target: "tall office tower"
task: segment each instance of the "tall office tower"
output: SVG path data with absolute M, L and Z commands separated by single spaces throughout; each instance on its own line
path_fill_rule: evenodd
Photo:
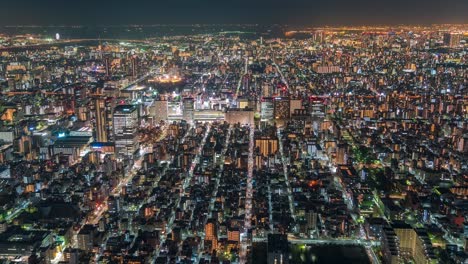
M 445 33 L 443 38 L 444 42 L 445 45 L 450 47 L 453 48 L 458 47 L 460 44 L 461 38 L 461 34 L 453 32 L 449 33 Z
M 261 103 L 261 121 L 270 121 L 274 119 L 274 98 L 268 97 L 263 97 Z
M 106 111 L 105 100 L 101 98 L 97 98 L 94 100 L 95 106 L 94 104 L 95 110 L 95 141 L 100 142 L 107 142 L 108 140 L 107 125 L 108 124 L 107 119 L 107 115 Z
M 256 137 L 255 140 L 255 148 L 259 148 L 260 154 L 265 157 L 267 157 L 274 154 L 278 151 L 278 137 L 262 136 L 260 137 Z
M 139 146 L 138 143 L 137 129 L 138 125 L 138 112 L 136 107 L 132 105 L 119 105 L 114 108 L 113 121 L 114 132 L 115 140 L 115 151 L 117 156 L 122 156 L 130 158 L 133 158 L 133 155 L 137 150 Z
M 409 225 L 403 222 L 398 221 L 392 224 L 392 226 L 396 234 L 399 239 L 400 245 L 400 251 L 403 256 L 412 258 L 416 264 L 434 263 L 435 257 L 432 245 L 428 237 L 427 233 L 423 230 L 419 229 L 415 230 Z
M 187 121 L 188 122 L 192 122 L 194 119 L 194 99 L 189 97 L 183 99 L 183 119 Z
M 309 229 L 311 231 L 315 231 L 317 228 L 317 224 L 318 214 L 313 210 L 308 210 L 305 215 L 307 222 L 307 229 Z
M 116 100 L 112 99 L 114 98 L 108 98 L 104 100 L 105 102 L 105 106 L 106 112 L 105 110 L 106 116 L 106 121 L 107 137 L 109 142 L 113 142 L 114 140 L 113 120 L 113 110 L 117 104 Z
M 134 56 L 132 56 L 131 63 L 132 77 L 135 78 L 137 77 L 138 71 L 137 66 L 138 68 L 137 62 L 138 64 L 138 57 Z

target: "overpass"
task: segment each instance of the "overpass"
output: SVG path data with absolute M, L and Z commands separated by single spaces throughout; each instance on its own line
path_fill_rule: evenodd
M 346 238 L 342 239 L 330 238 L 319 238 L 315 239 L 305 238 L 299 238 L 292 235 L 288 233 L 288 241 L 292 244 L 296 244 L 319 245 L 351 245 L 368 247 L 372 246 L 376 246 L 381 245 L 379 241 L 360 239 L 356 239 Z M 253 237 L 252 242 L 267 242 L 267 237 Z

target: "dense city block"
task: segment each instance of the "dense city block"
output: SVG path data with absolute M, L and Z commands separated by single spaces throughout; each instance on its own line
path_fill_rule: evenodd
M 21 28 L 22 34 L 0 34 L 0 258 L 7 263 L 242 263 L 263 264 L 330 263 L 466 263 L 468 245 L 468 27 L 464 25 L 437 25 L 430 27 L 332 27 L 295 30 L 284 27 L 238 26 L 198 26 L 190 30 L 180 27 L 130 27 L 102 29 L 104 37 L 80 38 L 72 34 L 84 28 Z M 126 31 L 125 38 L 106 37 L 106 31 Z M 166 32 L 141 39 L 141 33 L 152 31 Z

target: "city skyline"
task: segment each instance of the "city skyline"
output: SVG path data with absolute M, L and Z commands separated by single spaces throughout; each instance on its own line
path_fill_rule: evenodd
M 460 264 L 468 261 L 468 41 L 467 0 L 448 0 L 442 4 L 435 0 L 353 1 L 272 0 L 219 2 L 214 0 L 132 1 L 101 1 L 17 0 L 0 7 L 0 264 L 337 264 Z

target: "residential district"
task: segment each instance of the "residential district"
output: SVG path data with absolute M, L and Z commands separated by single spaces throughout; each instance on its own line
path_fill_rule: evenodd
M 466 263 L 468 246 L 468 25 L 440 26 L 429 27 L 400 27 L 318 28 L 284 32 L 281 37 L 238 31 L 161 36 L 142 39 L 66 39 L 57 34 L 0 34 L 0 257 L 4 263 L 285 263 Z

